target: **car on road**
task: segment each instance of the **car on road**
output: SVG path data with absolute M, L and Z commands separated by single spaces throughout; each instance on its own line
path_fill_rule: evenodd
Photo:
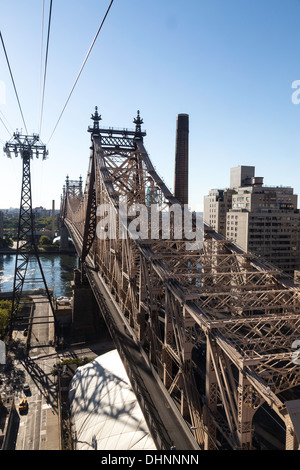
M 27 398 L 23 398 L 19 403 L 19 410 L 20 414 L 25 413 L 28 411 L 28 405 Z
M 29 395 L 30 393 L 30 388 L 28 384 L 26 382 L 23 386 L 23 390 L 26 395 Z

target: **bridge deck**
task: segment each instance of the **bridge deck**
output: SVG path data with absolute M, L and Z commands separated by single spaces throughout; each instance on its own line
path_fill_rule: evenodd
M 146 355 L 134 339 L 135 337 L 128 328 L 124 328 L 124 320 L 121 313 L 113 301 L 99 275 L 95 270 L 87 266 L 87 275 L 99 306 L 110 331 L 116 346 L 122 359 L 126 370 L 131 381 L 132 386 L 136 393 L 142 409 L 150 422 L 150 429 L 155 429 L 157 433 L 156 439 L 158 439 L 163 448 L 167 449 L 174 445 L 179 450 L 200 450 L 185 422 L 167 393 L 148 360 Z
M 251 253 L 247 253 L 205 225 L 201 232 L 204 236 L 202 246 L 194 246 L 192 254 L 186 243 L 190 234 L 185 232 L 183 206 L 165 185 L 153 166 L 145 148 L 138 125 L 134 138 L 110 134 L 95 125 L 93 129 L 88 175 L 84 192 L 80 189 L 76 195 L 67 183 L 62 201 L 61 216 L 62 227 L 66 228 L 75 244 L 83 274 L 85 270 L 90 284 L 113 337 L 142 408 L 161 442 L 158 448 L 169 448 L 173 441 L 178 449 L 195 449 L 194 437 L 200 448 L 208 450 L 220 447 L 239 449 L 251 449 L 261 445 L 254 440 L 253 423 L 257 409 L 265 402 L 277 414 L 291 432 L 293 439 L 286 439 L 286 448 L 293 449 L 297 446 L 295 433 L 282 398 L 282 392 L 300 386 L 299 369 L 293 360 L 292 346 L 300 333 L 300 290 L 281 271 Z M 157 224 L 148 209 L 154 204 L 162 220 L 167 209 L 175 213 L 175 207 L 181 207 L 179 220 L 174 216 L 166 239 L 162 222 Z M 141 204 L 145 217 L 133 219 L 136 210 Z M 156 369 L 163 378 L 164 390 L 155 379 Z M 141 232 L 132 229 L 138 223 Z M 176 412 L 179 401 L 181 417 Z M 198 224 L 193 218 L 193 229 Z M 103 211 L 111 217 L 104 217 Z

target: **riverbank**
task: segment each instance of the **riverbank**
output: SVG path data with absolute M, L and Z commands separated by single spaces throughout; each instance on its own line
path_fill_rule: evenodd
M 75 254 L 76 256 L 76 252 L 75 248 L 70 249 L 66 250 L 59 250 L 61 249 L 55 247 L 55 249 L 51 249 L 51 250 L 48 249 L 38 248 L 38 253 L 43 255 L 44 254 L 53 254 L 58 255 L 63 254 L 70 255 Z M 12 255 L 17 253 L 17 250 L 13 248 L 7 248 L 5 249 L 0 249 L 0 255 L 5 255 L 10 254 Z M 34 251 L 30 251 L 29 254 L 34 254 Z

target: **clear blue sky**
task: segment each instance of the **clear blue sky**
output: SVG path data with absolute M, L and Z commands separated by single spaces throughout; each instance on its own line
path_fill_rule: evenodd
M 173 184 L 176 118 L 178 113 L 188 113 L 190 117 L 190 201 L 192 208 L 202 210 L 203 196 L 212 188 L 229 186 L 229 168 L 239 165 L 255 165 L 257 176 L 265 176 L 265 184 L 292 186 L 300 196 L 300 106 L 292 103 L 292 82 L 300 79 L 300 0 L 115 0 L 111 10 L 60 123 L 49 144 L 49 159 L 44 162 L 37 160 L 32 162 L 33 205 L 50 208 L 54 198 L 58 207 L 66 175 L 75 180 L 81 175 L 85 181 L 88 166 L 90 137 L 87 130 L 95 104 L 99 107 L 105 126 L 134 128 L 132 121 L 139 108 L 147 134 L 145 145 L 155 166 L 171 189 Z M 109 0 L 54 0 L 42 131 L 40 139 L 47 143 L 79 70 L 109 4 Z M 42 0 L 16 0 L 12 2 L 0 0 L 0 26 L 6 46 L 29 133 L 39 131 L 40 65 Z M 18 207 L 20 197 L 21 163 L 18 159 L 9 160 L 0 152 L 0 208 Z M 0 109 L 14 130 L 23 126 L 2 49 L 0 49 L 0 83 L 6 84 L 5 103 L 0 103 Z M 44 49 L 50 1 L 45 1 Z M 10 137 L 0 121 L 0 145 Z

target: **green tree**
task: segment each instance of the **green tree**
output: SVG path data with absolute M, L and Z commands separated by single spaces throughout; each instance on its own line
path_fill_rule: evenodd
M 43 228 L 51 230 L 52 224 L 52 217 L 43 217 L 35 219 L 35 227 L 38 231 L 39 230 Z
M 1 239 L 0 240 L 0 248 L 6 248 L 11 247 L 13 246 L 13 242 L 12 238 L 5 236 L 5 238 Z
M 7 217 L 4 216 L 4 229 L 10 230 L 13 231 L 17 231 L 18 228 L 19 218 L 18 216 L 12 217 L 11 218 Z
M 42 235 L 39 240 L 39 244 L 43 246 L 47 245 L 51 245 L 52 243 L 51 239 L 47 236 L 46 235 Z
M 11 312 L 12 306 L 12 302 L 7 300 L 0 300 L 0 339 L 4 339 L 5 334 L 8 326 L 9 326 Z
M 8 247 L 12 247 L 13 245 L 13 239 L 9 237 L 5 237 L 5 242 L 7 246 Z

